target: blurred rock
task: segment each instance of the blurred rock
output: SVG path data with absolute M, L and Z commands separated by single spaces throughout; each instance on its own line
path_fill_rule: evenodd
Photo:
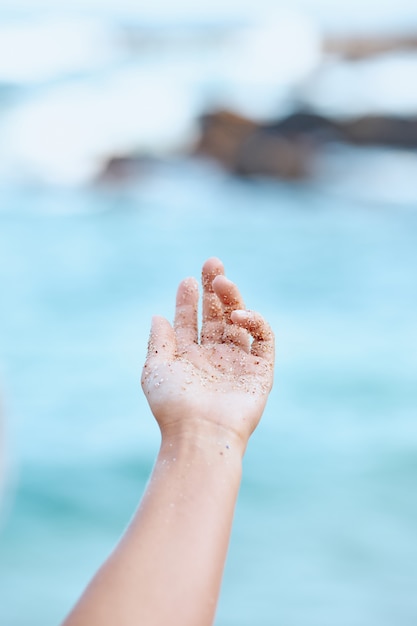
M 289 139 L 267 128 L 260 128 L 253 133 L 242 143 L 238 152 L 234 170 L 236 174 L 243 176 L 262 176 L 292 180 L 303 179 L 310 175 L 310 169 L 314 147 L 304 138 L 300 136 Z
M 409 118 L 369 115 L 346 122 L 343 126 L 343 132 L 345 141 L 356 144 L 363 145 L 376 145 L 388 147 L 405 148 L 409 148 L 413 149 L 417 148 L 417 117 L 413 118 Z
M 244 176 L 265 176 L 292 180 L 303 179 L 311 175 L 314 169 L 314 160 L 320 147 L 329 142 L 342 142 L 360 145 L 372 145 L 401 148 L 417 148 L 417 118 L 404 118 L 384 116 L 366 116 L 349 120 L 337 120 L 306 111 L 297 111 L 286 117 L 271 123 L 258 123 L 230 111 L 221 110 L 206 114 L 201 119 L 201 133 L 192 154 L 206 156 L 215 160 L 232 173 Z
M 370 57 L 395 51 L 417 50 L 417 34 L 413 35 L 393 36 L 345 37 L 330 37 L 324 40 L 322 48 L 325 54 L 329 54 L 336 55 L 348 60 L 355 61 Z
M 261 124 L 230 111 L 222 110 L 201 116 L 201 133 L 194 150 L 195 155 L 205 156 L 215 159 L 230 172 L 245 176 L 263 175 L 286 179 L 296 179 L 303 178 L 308 174 L 311 148 L 306 136 L 306 130 L 315 127 L 322 129 L 326 126 L 324 120 L 321 124 L 318 116 L 312 116 L 311 120 L 301 116 L 299 120 L 287 118 L 281 122 L 268 125 Z
M 258 128 L 257 123 L 236 113 L 226 110 L 220 110 L 213 113 L 209 113 L 200 117 L 200 136 L 194 149 L 194 154 L 199 155 L 208 156 L 218 161 L 222 166 L 231 171 L 235 171 L 240 149 L 245 140 L 249 138 Z
M 136 181 L 149 173 L 151 167 L 156 163 L 156 159 L 145 155 L 115 155 L 110 157 L 104 162 L 101 170 L 95 180 L 96 184 L 124 185 Z

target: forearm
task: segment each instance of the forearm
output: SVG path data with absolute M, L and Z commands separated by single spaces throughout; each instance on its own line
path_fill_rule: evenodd
M 210 626 L 213 621 L 241 476 L 241 460 L 243 451 L 239 441 L 231 439 L 222 428 L 214 426 L 207 430 L 164 436 L 153 472 L 140 506 L 120 543 L 94 579 L 65 626 L 131 626 L 160 626 L 168 624 L 172 626 Z
M 177 293 L 174 325 L 158 315 L 153 318 L 146 359 L 141 380 L 148 402 L 163 434 L 161 449 L 143 499 L 120 543 L 99 571 L 63 626 L 211 626 L 214 617 L 241 476 L 241 462 L 248 439 L 259 422 L 273 379 L 274 338 L 270 327 L 259 314 L 246 309 L 238 288 L 225 277 L 222 262 L 213 257 L 204 264 L 202 272 L 203 304 L 201 334 L 198 330 L 198 285 L 196 279 L 186 279 L 180 283 Z

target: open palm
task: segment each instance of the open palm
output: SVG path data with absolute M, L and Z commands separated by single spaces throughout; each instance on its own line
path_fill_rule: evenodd
M 204 264 L 202 272 L 203 296 L 202 329 L 199 337 L 198 324 L 198 282 L 192 278 L 185 279 L 178 287 L 174 327 L 163 317 L 154 317 L 149 342 L 148 353 L 142 376 L 142 387 L 163 434 L 168 429 L 181 432 L 209 424 L 239 437 L 246 446 L 247 440 L 259 421 L 272 385 L 274 356 L 274 338 L 270 327 L 259 314 L 246 310 L 238 288 L 224 276 L 224 267 L 219 259 L 211 258 Z

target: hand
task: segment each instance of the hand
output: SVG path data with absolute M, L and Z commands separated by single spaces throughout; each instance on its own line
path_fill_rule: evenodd
M 147 356 L 142 375 L 142 387 L 163 435 L 202 434 L 222 430 L 226 436 L 239 439 L 245 449 L 249 437 L 259 422 L 273 381 L 274 347 L 273 333 L 266 321 L 257 313 L 246 310 L 238 288 L 224 276 L 224 269 L 220 259 L 212 258 L 205 262 L 202 272 L 203 296 L 203 313 L 200 341 L 198 335 L 198 282 L 193 278 L 184 279 L 178 286 L 174 327 L 163 317 L 153 317 Z

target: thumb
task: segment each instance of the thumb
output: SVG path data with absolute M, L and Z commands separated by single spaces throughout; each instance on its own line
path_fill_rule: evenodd
M 152 320 L 147 353 L 147 361 L 155 359 L 159 360 L 170 360 L 174 358 L 176 347 L 176 342 L 175 333 L 170 323 L 164 317 L 158 316 L 154 316 Z

